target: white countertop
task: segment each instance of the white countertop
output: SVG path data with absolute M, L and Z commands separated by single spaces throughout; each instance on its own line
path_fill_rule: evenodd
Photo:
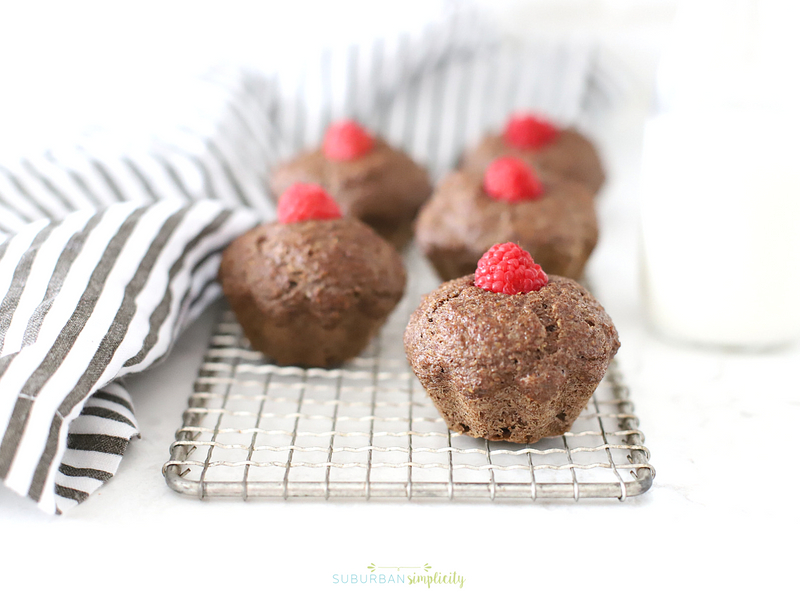
M 794 425 L 800 419 L 800 396 L 792 379 L 800 364 L 800 344 L 767 353 L 733 353 L 689 347 L 661 340 L 649 330 L 639 304 L 637 272 L 637 181 L 641 115 L 630 115 L 608 126 L 605 153 L 612 177 L 601 202 L 602 239 L 589 270 L 597 295 L 618 326 L 622 345 L 618 358 L 658 475 L 650 492 L 624 501 L 541 502 L 534 504 L 329 501 L 202 501 L 178 495 L 167 487 L 161 473 L 218 309 L 211 310 L 180 339 L 168 361 L 129 381 L 143 438 L 132 442 L 116 476 L 86 502 L 60 518 L 44 515 L 30 502 L 0 487 L 0 596 L 11 598 L 38 590 L 70 596 L 95 585 L 113 595 L 209 597 L 246 590 L 255 598 L 307 590 L 330 596 L 402 595 L 412 591 L 406 586 L 333 584 L 334 574 L 365 574 L 366 564 L 431 564 L 435 569 L 465 576 L 464 593 L 518 588 L 533 596 L 568 590 L 567 597 L 649 596 L 654 590 L 706 589 L 717 597 L 726 589 L 764 589 L 790 580 L 789 552 L 778 545 L 799 532 L 791 509 L 800 485 L 793 473 Z

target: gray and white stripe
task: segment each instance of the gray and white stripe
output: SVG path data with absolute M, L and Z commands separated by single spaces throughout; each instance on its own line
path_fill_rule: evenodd
M 75 420 L 69 430 L 66 447 L 54 479 L 56 508 L 57 512 L 62 512 L 83 501 L 115 473 L 130 439 L 138 435 L 138 428 L 134 414 L 132 401 L 127 391 L 121 383 L 115 382 L 89 397 L 82 409 L 79 418 Z
M 98 449 L 112 438 L 128 439 L 137 432 L 128 398 L 118 390 L 116 397 L 125 399 L 123 411 L 107 405 L 109 390 L 96 393 L 119 376 L 144 369 L 166 353 L 182 325 L 181 315 L 196 301 L 191 273 L 200 262 L 258 221 L 254 212 L 241 209 L 233 210 L 216 201 L 161 200 L 145 208 L 128 202 L 114 205 L 98 215 L 92 211 L 78 211 L 57 225 L 33 224 L 8 241 L 4 259 L 19 254 L 18 265 L 4 290 L 2 329 L 6 332 L 0 368 L 0 432 L 0 475 L 11 488 L 36 500 L 47 511 L 55 511 L 57 490 L 73 489 L 63 483 L 55 483 L 63 451 L 81 440 L 84 451 L 94 430 Z M 83 411 L 83 417 L 69 435 L 85 436 L 68 438 L 68 426 Z M 114 450 L 125 447 L 121 442 L 104 446 Z M 14 302 L 24 295 L 30 296 L 30 302 Z M 18 253 L 17 245 L 28 245 L 26 252 Z M 73 501 L 86 497 L 70 492 Z

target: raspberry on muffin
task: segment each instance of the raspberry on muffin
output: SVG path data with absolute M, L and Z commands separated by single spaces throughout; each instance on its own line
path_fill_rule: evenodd
M 532 269 L 533 259 L 516 244 L 507 243 L 490 248 L 475 274 L 446 282 L 425 297 L 411 317 L 404 336 L 406 354 L 412 368 L 450 429 L 474 437 L 523 443 L 533 443 L 544 437 L 560 435 L 568 431 L 588 402 L 619 347 L 617 331 L 601 305 L 577 281 Z M 485 287 L 487 274 L 494 281 L 505 282 L 497 292 L 493 283 Z
M 251 345 L 281 365 L 330 367 L 357 356 L 367 345 L 399 301 L 404 291 L 406 276 L 401 257 L 393 247 L 365 224 L 351 217 L 342 217 L 334 200 L 318 185 L 298 184 L 289 188 L 278 202 L 279 221 L 260 225 L 236 239 L 224 252 L 219 270 L 219 278 L 225 295 Z
M 476 286 L 489 291 L 508 294 L 526 293 L 539 290 L 547 284 L 548 278 L 541 266 L 535 263 L 531 255 L 514 243 L 509 242 L 504 244 L 498 244 L 489 249 L 478 262 L 474 282 Z
M 347 120 L 333 123 L 327 130 L 322 145 L 316 149 L 302 153 L 277 167 L 271 174 L 269 185 L 275 197 L 279 197 L 294 183 L 312 183 L 322 186 L 340 206 L 344 215 L 357 218 L 369 225 L 398 249 L 402 248 L 412 237 L 412 224 L 421 206 L 430 196 L 432 187 L 426 170 L 415 162 L 405 153 L 388 145 L 384 140 L 373 135 L 355 121 Z
M 522 150 L 539 150 L 555 142 L 559 136 L 560 132 L 556 126 L 543 117 L 527 113 L 511 114 L 503 133 L 504 140 L 509 146 Z
M 322 220 L 337 219 L 342 217 L 340 208 L 330 196 L 320 186 L 313 184 L 296 184 L 287 190 L 279 200 L 277 211 L 278 221 L 285 224 L 310 220 Z
M 350 119 L 332 124 L 327 130 L 323 142 L 323 152 L 326 158 L 335 161 L 347 161 L 359 158 L 368 153 L 374 146 L 374 140 L 371 135 L 355 122 Z
M 531 169 L 521 160 L 510 156 L 496 159 L 486 169 L 483 179 L 485 192 L 496 200 L 512 204 L 519 202 L 537 199 L 543 194 L 544 190 L 541 182 Z

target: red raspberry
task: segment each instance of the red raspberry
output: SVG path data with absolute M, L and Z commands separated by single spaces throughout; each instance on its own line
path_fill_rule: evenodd
M 516 244 L 508 242 L 503 244 L 496 244 L 487 251 L 478 262 L 474 282 L 476 286 L 489 291 L 512 295 L 537 291 L 547 284 L 548 278 L 540 266 L 536 264 L 529 253 Z
M 287 189 L 281 196 L 278 203 L 278 220 L 282 223 L 291 223 L 312 220 L 327 220 L 341 218 L 342 214 L 339 207 L 329 194 L 320 186 L 315 184 L 296 183 Z
M 374 147 L 374 140 L 367 131 L 354 121 L 350 120 L 345 120 L 331 124 L 326 132 L 323 143 L 323 152 L 328 159 L 336 161 L 346 161 L 355 159 L 364 155 Z
M 513 115 L 508 119 L 504 134 L 504 139 L 508 145 L 521 150 L 537 150 L 555 141 L 559 134 L 559 130 L 550 122 L 534 115 L 521 113 Z
M 493 199 L 509 203 L 515 203 L 538 198 L 543 192 L 543 186 L 530 167 L 520 159 L 512 157 L 502 157 L 493 161 L 486 170 L 484 176 L 484 189 Z

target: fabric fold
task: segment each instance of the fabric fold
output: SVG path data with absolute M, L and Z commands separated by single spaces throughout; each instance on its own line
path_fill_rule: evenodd
M 117 203 L 101 211 L 78 211 L 59 223 L 33 223 L 6 242 L 7 250 L 0 262 L 0 273 L 13 272 L 5 289 L 0 333 L 4 334 L 0 371 L 0 429 L 0 474 L 10 488 L 35 500 L 48 513 L 64 507 L 66 500 L 81 501 L 107 478 L 109 457 L 96 457 L 105 467 L 93 466 L 90 457 L 99 454 L 121 456 L 130 438 L 138 433 L 131 400 L 121 384 L 107 385 L 128 373 L 141 371 L 166 354 L 186 323 L 187 311 L 201 311 L 215 296 L 203 295 L 204 283 L 213 279 L 220 252 L 231 240 L 256 224 L 259 216 L 251 210 L 229 208 L 217 200 L 192 201 L 164 199 L 143 207 L 134 203 Z

